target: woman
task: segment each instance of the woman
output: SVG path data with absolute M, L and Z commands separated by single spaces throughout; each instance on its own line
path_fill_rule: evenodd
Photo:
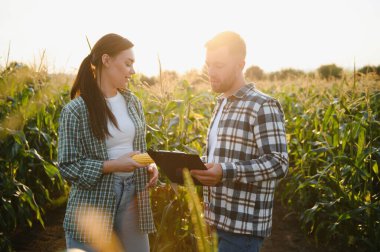
M 89 206 L 97 211 L 105 214 L 110 218 L 103 218 L 101 222 L 105 241 L 109 241 L 114 230 L 126 251 L 149 251 L 149 242 L 147 234 L 155 231 L 150 205 L 148 188 L 155 185 L 158 177 L 158 172 L 155 166 L 144 167 L 130 157 L 137 153 L 146 151 L 145 128 L 145 122 L 143 110 L 140 101 L 126 87 L 126 83 L 134 73 L 133 64 L 135 60 L 132 49 L 133 45 L 130 41 L 116 34 L 106 34 L 93 47 L 90 54 L 83 60 L 71 91 L 71 100 L 62 110 L 59 124 L 59 139 L 58 160 L 60 172 L 65 179 L 71 183 L 71 188 L 64 221 L 67 248 L 77 248 L 89 251 L 94 250 L 89 245 L 95 243 L 89 235 L 81 231 L 78 225 L 78 215 L 85 214 Z

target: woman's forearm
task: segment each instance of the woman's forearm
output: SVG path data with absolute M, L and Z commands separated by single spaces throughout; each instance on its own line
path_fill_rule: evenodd
M 108 160 L 103 162 L 103 173 L 106 174 L 115 172 L 119 172 L 123 171 L 123 165 L 116 159 L 114 160 Z

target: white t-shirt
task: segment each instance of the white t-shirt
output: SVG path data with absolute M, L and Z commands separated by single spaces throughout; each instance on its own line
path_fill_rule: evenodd
M 126 102 L 123 96 L 118 92 L 114 97 L 106 98 L 107 104 L 110 109 L 114 115 L 118 123 L 119 129 L 109 120 L 107 124 L 109 132 L 112 135 L 106 138 L 106 146 L 108 155 L 110 159 L 116 159 L 125 154 L 133 151 L 133 143 L 135 135 L 135 127 L 128 113 L 127 108 Z M 134 172 L 117 172 L 114 174 L 121 176 L 131 176 Z
M 227 98 L 224 98 L 215 118 L 211 129 L 209 133 L 208 142 L 208 156 L 207 161 L 208 163 L 212 163 L 214 160 L 214 153 L 217 142 L 217 133 L 220 120 L 223 109 L 227 101 Z

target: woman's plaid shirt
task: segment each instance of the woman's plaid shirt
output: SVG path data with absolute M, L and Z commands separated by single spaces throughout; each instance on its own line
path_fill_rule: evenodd
M 214 154 L 214 163 L 221 163 L 223 174 L 221 183 L 213 187 L 204 187 L 205 215 L 207 221 L 210 225 L 223 230 L 235 233 L 255 235 L 261 237 L 266 237 L 271 235 L 273 202 L 275 187 L 279 179 L 286 175 L 288 167 L 288 158 L 283 111 L 278 101 L 256 90 L 253 84 L 247 84 L 232 96 L 228 98 L 222 112 L 217 132 L 217 143 Z M 210 129 L 215 116 L 218 111 L 223 98 L 219 96 L 211 122 Z
M 103 215 L 102 222 L 103 230 L 105 239 L 109 239 L 113 229 L 113 222 L 116 211 L 115 200 L 115 195 L 113 183 L 113 174 L 102 174 L 103 162 L 108 159 L 105 141 L 100 141 L 93 134 L 89 122 L 89 117 L 85 102 L 80 96 L 66 104 L 61 113 L 59 124 L 59 136 L 58 159 L 59 168 L 60 172 L 65 179 L 71 183 L 71 188 L 66 210 L 64 222 L 64 228 L 66 233 L 73 238 L 83 242 L 91 242 L 90 238 L 79 231 L 76 218 L 82 214 L 86 214 L 87 211 L 85 207 L 90 206 Z M 139 223 L 140 230 L 145 233 L 155 232 L 155 230 L 149 198 L 149 192 L 145 187 L 148 182 L 149 177 L 146 169 L 135 169 L 136 187 L 136 192 L 138 201 Z M 136 132 L 133 144 L 133 149 L 144 153 L 146 149 L 145 130 L 145 120 L 143 110 L 140 101 L 130 91 L 122 91 L 121 93 L 126 100 L 129 114 L 136 128 Z

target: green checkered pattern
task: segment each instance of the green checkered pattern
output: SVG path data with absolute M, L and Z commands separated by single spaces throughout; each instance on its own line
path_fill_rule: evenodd
M 58 158 L 59 170 L 62 175 L 71 185 L 71 189 L 68 201 L 64 222 L 64 230 L 71 237 L 82 242 L 92 242 L 89 238 L 78 229 L 76 218 L 88 211 L 86 207 L 94 208 L 105 216 L 101 219 L 105 239 L 109 239 L 113 230 L 113 223 L 116 210 L 115 195 L 113 183 L 113 174 L 102 174 L 103 162 L 108 159 L 105 141 L 98 140 L 93 134 L 90 127 L 88 110 L 84 101 L 80 96 L 69 102 L 62 110 L 59 123 L 59 137 Z M 136 192 L 138 201 L 139 223 L 140 230 L 144 233 L 150 233 L 155 231 L 149 196 L 149 191 L 145 187 L 149 179 L 148 173 L 146 169 L 142 168 L 135 170 L 135 174 Z M 136 131 L 133 146 L 134 151 L 146 152 L 146 126 L 143 109 L 140 102 L 137 97 L 127 90 L 121 91 L 121 93 L 126 100 L 128 112 L 135 126 Z

